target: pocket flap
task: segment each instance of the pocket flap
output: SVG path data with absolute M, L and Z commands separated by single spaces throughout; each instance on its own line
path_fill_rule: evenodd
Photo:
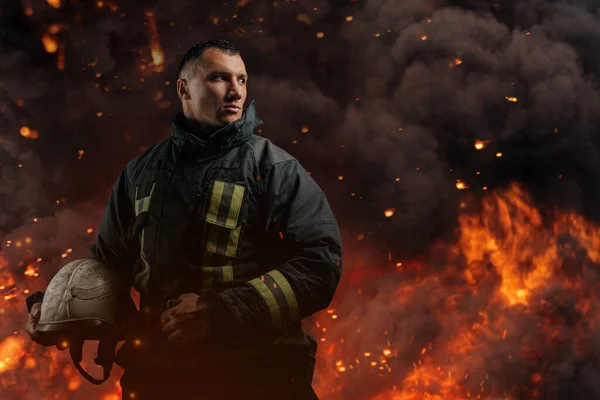
M 242 220 L 241 216 L 244 202 L 245 186 L 233 183 L 215 180 L 212 187 L 211 194 L 205 217 L 205 221 L 209 223 L 229 229 L 234 229 L 238 227 Z

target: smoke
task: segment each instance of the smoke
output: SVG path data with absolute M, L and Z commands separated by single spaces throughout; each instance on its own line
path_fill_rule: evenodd
M 596 223 L 600 220 L 600 162 L 598 133 L 600 129 L 600 22 L 600 1 L 506 1 L 502 2 L 411 0 L 304 1 L 150 2 L 64 2 L 58 10 L 40 0 L 6 1 L 0 8 L 0 251 L 19 288 L 42 287 L 64 262 L 85 254 L 93 239 L 87 228 L 95 229 L 115 178 L 126 163 L 148 146 L 170 135 L 170 119 L 179 108 L 174 78 L 180 57 L 195 43 L 210 38 L 227 38 L 239 47 L 250 75 L 248 102 L 255 99 L 259 117 L 265 121 L 261 133 L 299 159 L 325 191 L 344 231 L 347 269 L 335 303 L 341 318 L 331 335 L 338 340 L 345 337 L 357 351 L 384 347 L 387 340 L 377 335 L 387 329 L 395 343 L 412 343 L 400 352 L 393 376 L 398 387 L 422 349 L 454 334 L 461 325 L 441 325 L 436 311 L 461 285 L 419 284 L 386 268 L 431 253 L 432 242 L 454 240 L 461 203 L 476 204 L 479 198 L 516 180 L 527 187 L 537 205 L 577 211 Z M 556 381 L 555 392 L 545 392 L 548 398 L 592 398 L 600 392 L 591 376 L 598 371 L 589 363 L 568 362 L 570 348 L 557 347 L 546 360 L 549 365 L 568 365 L 543 378 Z M 495 373 L 484 367 L 498 359 L 498 353 L 484 353 L 469 371 L 483 374 L 467 386 L 476 394 L 486 369 L 503 392 L 511 392 L 533 368 L 517 371 L 518 361 Z M 504 318 L 513 324 L 516 337 L 540 334 L 535 312 L 507 310 Z M 378 393 L 383 384 L 367 374 L 338 393 L 341 399 Z M 150 11 L 155 19 L 165 64 L 155 66 L 149 45 Z M 448 253 L 435 263 L 422 273 L 445 273 Z M 599 345 L 588 335 L 588 358 L 597 363 Z M 40 270 L 40 278 L 27 278 L 22 271 L 31 262 Z M 49 53 L 42 40 L 46 34 L 57 42 L 57 52 Z M 14 314 L 15 325 L 5 329 L 6 334 L 21 328 L 22 318 Z M 36 140 L 19 134 L 25 126 L 39 134 Z M 365 329 L 349 337 L 357 316 Z M 460 316 L 472 312 L 466 305 L 451 315 Z M 380 276 L 367 284 L 358 277 Z M 457 181 L 469 188 L 458 191 Z M 588 329 L 597 334 L 597 322 Z

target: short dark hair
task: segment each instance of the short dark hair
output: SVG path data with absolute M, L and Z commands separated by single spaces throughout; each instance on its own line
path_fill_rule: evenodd
M 188 64 L 194 61 L 199 60 L 206 49 L 211 48 L 215 48 L 227 53 L 231 55 L 239 55 L 240 53 L 238 49 L 231 43 L 225 40 L 219 40 L 207 40 L 197 44 L 190 48 L 183 57 L 180 62 L 177 74 L 177 78 L 180 78 L 182 73 Z

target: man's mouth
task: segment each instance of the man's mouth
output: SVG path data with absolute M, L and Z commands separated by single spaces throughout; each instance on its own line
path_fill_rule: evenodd
M 230 112 L 238 113 L 236 112 L 240 111 L 240 107 L 232 105 L 226 105 L 228 106 L 224 106 L 224 109 Z

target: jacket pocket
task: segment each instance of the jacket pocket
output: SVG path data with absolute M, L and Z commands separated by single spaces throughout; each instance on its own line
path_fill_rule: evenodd
M 240 257 L 243 230 L 247 212 L 247 197 L 246 188 L 244 184 L 215 180 L 208 189 L 206 199 L 201 210 L 201 217 L 205 223 L 205 228 L 203 236 L 203 250 L 209 253 L 218 254 L 228 257 Z

